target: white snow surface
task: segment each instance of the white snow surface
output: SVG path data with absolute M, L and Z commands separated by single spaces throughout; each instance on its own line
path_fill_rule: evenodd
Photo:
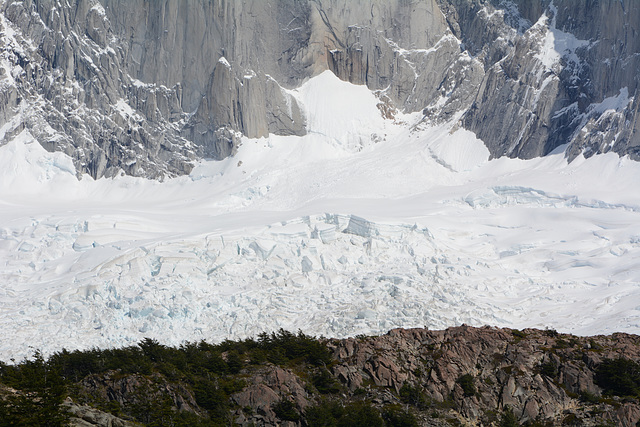
M 450 125 L 435 127 L 413 126 L 420 117 L 400 116 L 394 121 L 381 119 L 374 96 L 364 87 L 352 86 L 325 72 L 294 92 L 308 115 L 309 135 L 244 140 L 236 156 L 219 162 L 201 162 L 189 176 L 159 182 L 123 176 L 95 181 L 86 175 L 78 181 L 71 160 L 63 154 L 45 152 L 26 130 L 0 148 L 0 359 L 23 358 L 40 348 L 46 355 L 58 350 L 129 345 L 149 336 L 169 345 L 203 339 L 211 341 L 251 336 L 280 328 L 333 337 L 385 332 L 394 327 L 442 328 L 459 324 L 549 328 L 580 334 L 640 331 L 640 163 L 609 153 L 567 163 L 562 153 L 528 161 L 503 158 L 489 161 L 487 149 L 473 134 Z M 372 140 L 371 133 L 385 137 Z
M 552 1 L 549 7 L 552 16 L 551 23 L 546 12 L 542 15 L 538 21 L 534 24 L 533 28 L 541 26 L 545 29 L 545 33 L 541 49 L 539 53 L 535 55 L 546 68 L 551 69 L 560 63 L 560 59 L 564 57 L 567 62 L 571 62 L 576 65 L 580 63 L 580 59 L 575 52 L 577 49 L 589 46 L 590 41 L 577 39 L 573 34 L 562 31 L 556 27 L 557 8 Z

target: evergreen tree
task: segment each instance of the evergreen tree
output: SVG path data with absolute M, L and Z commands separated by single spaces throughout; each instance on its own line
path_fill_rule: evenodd
M 0 402 L 0 426 L 27 425 L 35 425 L 47 427 L 55 427 L 65 425 L 70 416 L 60 407 L 64 399 L 66 390 L 63 379 L 58 370 L 51 364 L 45 361 L 40 352 L 36 352 L 32 360 L 25 360 L 17 367 L 3 367 L 3 380 L 9 385 L 20 391 L 10 395 Z

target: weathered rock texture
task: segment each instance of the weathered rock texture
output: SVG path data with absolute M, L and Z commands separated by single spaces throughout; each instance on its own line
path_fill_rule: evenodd
M 244 426 L 306 426 L 313 410 L 328 400 L 351 409 L 363 404 L 384 414 L 391 409 L 409 414 L 422 426 L 464 425 L 469 426 L 502 426 L 506 413 L 511 413 L 520 425 L 636 426 L 640 419 L 640 404 L 638 390 L 638 373 L 629 372 L 628 395 L 621 397 L 614 395 L 609 372 L 607 389 L 598 372 L 603 363 L 618 359 L 635 366 L 640 362 L 640 336 L 618 333 L 608 336 L 580 337 L 533 329 L 517 330 L 488 327 L 476 328 L 464 325 L 440 331 L 421 329 L 395 329 L 383 336 L 320 340 L 333 355 L 322 359 L 322 364 L 312 364 L 305 358 L 289 359 L 280 366 L 258 359 L 268 353 L 236 352 L 238 371 L 208 371 L 206 387 L 196 387 L 197 377 L 175 369 L 178 365 L 188 370 L 205 361 L 214 369 L 222 369 L 216 357 L 196 352 L 185 358 L 148 354 L 157 362 L 168 357 L 176 364 L 136 361 L 147 367 L 147 374 L 132 373 L 119 369 L 90 374 L 73 384 L 75 402 L 68 398 L 62 406 L 73 415 L 72 425 L 127 426 L 131 418 L 146 423 L 163 419 L 179 419 L 170 415 L 188 415 L 193 423 L 211 421 L 212 409 L 220 423 Z M 23 392 L 0 385 L 0 399 Z M 117 408 L 119 417 L 97 410 L 96 406 L 104 410 Z M 281 347 L 269 355 L 283 355 L 285 350 Z M 284 414 L 277 409 L 284 403 L 288 409 Z M 619 384 L 625 380 L 619 377 L 614 380 Z M 231 353 L 223 353 L 228 361 Z
M 596 368 L 606 359 L 624 358 L 640 362 L 640 337 L 621 333 L 608 336 L 579 337 L 532 329 L 520 331 L 488 327 L 478 328 L 463 326 L 439 331 L 420 329 L 398 329 L 377 337 L 362 337 L 326 341 L 334 360 L 327 370 L 342 388 L 337 394 L 322 395 L 313 387 L 311 378 L 318 373 L 318 368 L 299 366 L 288 369 L 269 364 L 243 369 L 239 374 L 245 383 L 242 390 L 231 395 L 232 418 L 237 425 L 304 425 L 304 419 L 286 424 L 274 413 L 274 405 L 284 400 L 292 402 L 296 411 L 303 417 L 307 408 L 327 398 L 345 403 L 365 400 L 382 410 L 400 404 L 414 415 L 421 425 L 437 426 L 458 423 L 465 425 L 498 425 L 499 415 L 510 409 L 521 424 L 538 422 L 542 425 L 581 425 L 586 426 L 613 425 L 634 427 L 640 419 L 640 404 L 637 399 L 604 396 L 595 379 Z M 142 396 L 169 398 L 175 410 L 201 413 L 187 387 L 167 382 L 160 375 L 150 379 L 139 375 L 125 376 L 115 373 L 104 376 L 91 375 L 81 382 L 81 388 L 96 401 L 116 400 L 124 407 Z M 469 376 L 471 387 L 463 385 L 460 378 Z
M 150 377 L 136 374 L 124 376 L 117 372 L 111 372 L 101 375 L 91 375 L 83 379 L 80 384 L 89 401 L 93 400 L 102 401 L 114 401 L 121 405 L 143 405 L 155 400 L 168 398 L 172 407 L 176 410 L 199 413 L 199 409 L 191 392 L 182 385 L 169 383 L 160 374 Z
M 506 0 L 234 0 L 155 1 L 143 0 L 1 0 L 0 124 L 3 142 L 26 127 L 46 149 L 63 151 L 75 159 L 79 171 L 98 177 L 124 173 L 158 178 L 188 173 L 194 160 L 203 157 L 221 158 L 234 154 L 239 136 L 260 137 L 270 134 L 303 135 L 306 131 L 304 108 L 286 91 L 327 68 L 342 79 L 365 85 L 398 108 L 408 112 L 423 111 L 425 122 L 453 121 L 479 135 L 494 157 L 505 156 L 528 158 L 545 155 L 566 143 L 568 158 L 610 151 L 640 159 L 638 72 L 640 64 L 640 11 L 631 0 L 552 1 Z
M 93 426 L 116 427 L 133 427 L 137 425 L 136 423 L 122 419 L 111 414 L 107 413 L 86 405 L 80 405 L 74 402 L 71 398 L 67 398 L 63 404 L 63 405 L 71 415 L 68 425 L 72 427 L 89 427 Z
M 578 425 L 603 425 L 607 423 L 623 426 L 635 426 L 640 418 L 640 406 L 637 401 L 595 399 L 590 403 L 585 403 L 584 396 L 599 397 L 602 391 L 596 384 L 594 377 L 595 368 L 604 360 L 622 357 L 636 361 L 640 359 L 640 337 L 624 334 L 586 338 L 558 334 L 554 331 L 497 329 L 489 327 L 479 328 L 462 326 L 441 331 L 431 331 L 423 329 L 393 330 L 384 336 L 330 341 L 338 364 L 332 369 L 335 376 L 352 391 L 364 388 L 371 397 L 383 404 L 397 403 L 397 393 L 406 383 L 425 395 L 425 401 L 420 405 L 425 412 L 451 407 L 450 416 L 456 416 L 469 422 L 490 425 L 494 414 L 510 407 L 520 423 L 539 421 L 553 425 L 563 425 L 573 419 Z M 465 375 L 471 375 L 474 392 L 469 393 L 463 389 L 459 379 Z

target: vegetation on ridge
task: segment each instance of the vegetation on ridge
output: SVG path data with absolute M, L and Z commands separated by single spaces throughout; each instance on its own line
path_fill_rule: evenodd
M 76 351 L 62 350 L 45 360 L 39 352 L 33 358 L 12 366 L 0 362 L 0 383 L 22 392 L 7 394 L 0 402 L 0 425 L 63 425 L 70 416 L 60 406 L 66 396 L 70 396 L 76 401 L 92 405 L 111 413 L 151 425 L 193 425 L 197 420 L 192 412 L 172 411 L 173 402 L 153 390 L 155 384 L 147 384 L 139 391 L 140 399 L 129 407 L 124 407 L 114 400 L 106 402 L 81 390 L 77 384 L 88 377 L 114 372 L 116 376 L 137 375 L 152 378 L 162 383 L 184 384 L 193 395 L 199 407 L 207 411 L 200 422 L 225 424 L 229 422 L 229 396 L 245 386 L 240 371 L 246 367 L 258 366 L 267 362 L 282 366 L 306 365 L 313 367 L 330 365 L 332 359 L 327 347 L 319 341 L 300 332 L 296 334 L 281 329 L 278 333 L 260 334 L 258 338 L 235 341 L 228 340 L 216 345 L 204 342 L 184 344 L 178 348 L 169 347 L 147 337 L 136 346 L 115 349 Z
M 509 405 L 490 406 L 491 393 L 500 392 L 512 379 L 543 377 L 542 382 L 576 400 L 598 426 L 614 420 L 607 413 L 626 404 L 640 406 L 640 364 L 628 357 L 603 357 L 603 341 L 531 330 L 502 334 L 495 332 L 496 340 L 504 340 L 509 346 L 538 346 L 538 366 L 514 365 L 507 356 L 498 354 L 470 354 L 471 360 L 457 360 L 468 368 L 449 380 L 445 381 L 444 351 L 464 341 L 423 342 L 417 348 L 422 367 L 410 361 L 409 349 L 401 348 L 385 353 L 393 338 L 376 337 L 352 339 L 348 346 L 345 341 L 320 339 L 281 330 L 252 339 L 211 344 L 203 341 L 172 348 L 148 338 L 133 346 L 116 349 L 58 352 L 46 359 L 37 351 L 31 359 L 12 365 L 0 362 L 0 426 L 19 425 L 62 426 L 73 420 L 72 406 L 96 408 L 119 418 L 130 425 L 173 426 L 201 426 L 285 422 L 300 426 L 404 426 L 456 424 L 458 419 L 475 416 L 467 409 L 474 405 L 481 410 L 475 417 L 486 425 L 502 426 L 555 424 L 551 420 L 529 420 L 521 408 Z M 601 391 L 584 390 L 576 392 L 567 374 L 575 365 L 591 376 Z M 384 357 L 395 352 L 398 364 L 403 360 L 413 366 L 412 371 L 391 372 L 393 361 Z M 581 419 L 580 412 L 561 415 L 555 422 L 568 425 Z M 355 386 L 347 378 L 348 366 L 355 366 L 362 382 Z M 371 357 L 355 364 L 359 349 L 367 347 Z M 447 390 L 447 381 L 454 384 L 445 395 L 434 394 L 432 390 Z M 382 375 L 398 378 L 398 382 L 386 383 Z M 597 361 L 591 368 L 578 359 Z

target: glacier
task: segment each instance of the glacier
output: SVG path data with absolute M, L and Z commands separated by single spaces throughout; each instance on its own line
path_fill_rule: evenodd
M 303 106 L 308 130 L 305 136 L 243 137 L 236 156 L 219 161 L 200 161 L 190 175 L 157 181 L 123 175 L 95 180 L 86 174 L 78 181 L 73 162 L 66 154 L 46 152 L 25 129 L 0 148 L 0 323 L 0 360 L 27 358 L 36 348 L 47 354 L 58 350 L 130 345 L 147 336 L 172 345 L 186 341 L 242 338 L 281 328 L 334 337 L 381 333 L 396 327 L 442 328 L 459 324 L 549 328 L 581 335 L 640 330 L 640 163 L 611 153 L 567 161 L 561 148 L 545 157 L 528 160 L 502 158 L 490 160 L 488 149 L 472 132 L 456 127 L 457 117 L 442 125 L 424 123 L 422 114 L 384 113 L 378 98 L 365 87 L 346 83 L 327 70 L 289 93 Z

